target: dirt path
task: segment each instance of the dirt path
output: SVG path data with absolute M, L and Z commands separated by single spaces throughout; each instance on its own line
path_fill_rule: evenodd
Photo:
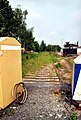
M 69 120 L 70 115 L 74 112 L 75 112 L 75 107 L 72 105 L 70 106 L 69 102 L 66 102 L 65 99 L 66 96 L 64 91 L 62 90 L 70 89 L 70 86 L 67 84 L 63 86 L 64 85 L 61 85 L 58 77 L 57 74 L 56 74 L 52 64 L 46 66 L 42 66 L 41 70 L 39 71 L 38 72 L 36 76 L 34 76 L 34 78 L 31 76 L 27 76 L 23 79 L 27 87 L 28 91 L 28 98 L 26 102 L 22 105 L 18 105 L 14 103 L 9 106 L 4 110 L 3 111 L 1 114 L 0 120 Z M 80 116 L 80 115 L 81 114 L 77 115 Z M 79 118 L 78 120 L 80 120 Z

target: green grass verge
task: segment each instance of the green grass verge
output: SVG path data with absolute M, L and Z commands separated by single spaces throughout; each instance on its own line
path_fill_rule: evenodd
M 36 72 L 37 71 L 41 68 L 41 66 L 51 63 L 55 62 L 53 63 L 57 62 L 59 57 L 54 53 L 49 52 L 51 53 L 47 52 L 41 52 L 39 53 L 34 53 L 26 54 L 22 54 L 22 73 L 23 77 L 27 74 L 32 74 L 30 73 L 35 74 Z

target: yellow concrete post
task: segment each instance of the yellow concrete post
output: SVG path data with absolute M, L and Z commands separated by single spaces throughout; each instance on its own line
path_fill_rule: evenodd
M 15 100 L 15 96 L 14 99 L 12 95 L 12 90 L 15 84 L 16 84 L 22 81 L 22 76 L 21 61 L 21 45 L 15 38 L 7 37 L 1 37 L 0 40 L 0 108 L 2 109 L 9 105 L 11 102 Z

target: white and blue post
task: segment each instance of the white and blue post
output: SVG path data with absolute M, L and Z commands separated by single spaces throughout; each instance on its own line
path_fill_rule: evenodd
M 73 73 L 72 87 L 72 99 L 76 101 L 81 102 L 81 55 L 79 56 L 78 57 L 74 59 Z

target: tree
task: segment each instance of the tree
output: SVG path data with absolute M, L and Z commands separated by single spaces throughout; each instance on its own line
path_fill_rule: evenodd
M 46 43 L 45 45 L 44 41 L 43 39 L 40 45 L 40 50 L 41 52 L 46 50 Z
M 14 13 L 14 27 L 15 31 L 14 35 L 17 39 L 19 36 L 20 40 L 23 39 L 24 36 L 27 30 L 26 25 L 25 18 L 26 20 L 26 15 L 28 14 L 27 10 L 23 11 L 22 12 L 21 8 L 17 8 L 19 7 L 15 8 Z
M 34 44 L 34 50 L 35 52 L 39 52 L 39 43 L 36 41 L 35 40 L 33 46 Z
M 35 37 L 33 37 L 33 31 L 34 27 L 31 28 L 27 30 L 27 31 L 25 43 L 25 49 L 26 47 L 28 51 L 29 50 L 30 52 L 30 50 L 34 50 L 34 41 Z
M 53 45 L 52 48 L 53 51 L 56 52 L 60 52 L 61 48 L 59 45 Z
M 21 8 L 16 8 L 14 12 L 15 21 L 15 25 L 16 29 L 17 29 L 15 34 L 16 36 L 14 37 L 19 38 L 20 42 L 21 42 L 22 46 L 23 47 L 28 50 L 29 50 L 29 51 L 34 49 L 34 44 L 33 46 L 35 37 L 33 37 L 33 31 L 34 27 L 33 27 L 29 29 L 27 29 L 27 25 L 25 21 L 26 19 L 27 14 L 28 14 L 27 10 L 23 11 L 22 12 Z
M 9 4 L 8 0 L 0 0 L 0 34 L 1 38 L 3 36 L 7 36 L 14 37 L 20 41 L 22 45 L 22 47 L 28 48 L 28 50 L 34 49 L 33 48 L 33 43 L 35 38 L 33 36 L 33 28 L 34 30 L 33 26 L 31 29 L 27 29 L 27 25 L 25 21 L 26 19 L 27 14 L 28 14 L 27 10 L 23 11 L 22 12 L 21 7 L 17 6 L 18 7 L 14 9 L 16 10 L 12 10 L 11 6 Z
M 53 46 L 54 45 L 50 45 L 50 44 L 46 46 L 46 51 L 53 51 L 53 48 L 52 50 Z
M 52 45 L 48 44 L 50 45 L 46 46 L 46 51 L 49 51 L 60 52 L 61 48 L 59 45 Z
M 14 17 L 13 12 L 11 6 L 10 6 L 8 1 L 6 0 L 0 0 L 0 36 L 12 36 L 13 31 L 12 27 L 13 29 L 13 21 Z
M 16 38 L 20 37 L 21 31 L 23 31 L 23 27 L 25 31 L 26 29 L 26 22 L 25 24 L 26 15 L 28 14 L 27 10 L 24 11 L 20 10 L 22 9 L 17 7 L 15 10 L 12 10 L 11 6 L 9 5 L 9 1 L 5 0 L 0 0 L 0 36 L 9 36 L 16 37 Z
M 61 51 L 61 47 L 58 45 L 56 45 L 57 49 L 57 52 L 60 52 Z

